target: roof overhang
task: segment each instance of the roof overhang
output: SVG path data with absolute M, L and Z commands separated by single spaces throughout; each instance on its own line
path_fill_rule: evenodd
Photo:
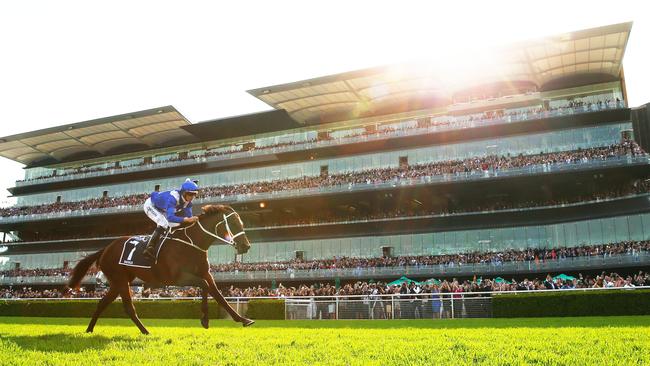
M 465 69 L 453 64 L 446 67 L 428 62 L 418 62 L 372 68 L 250 90 L 248 92 L 276 109 L 284 109 L 297 121 L 308 124 L 333 121 L 419 109 L 446 106 L 451 103 L 456 92 L 483 85 L 522 83 L 533 85 L 539 90 L 548 90 L 555 87 L 569 87 L 604 81 L 611 81 L 619 78 L 624 54 L 632 24 L 628 22 L 572 32 L 531 41 L 521 42 L 494 50 L 495 60 L 486 60 L 483 54 L 478 57 L 466 57 L 463 61 Z
M 46 165 L 105 156 L 154 148 L 166 147 L 185 142 L 191 142 L 195 140 L 194 136 L 179 127 L 190 125 L 189 121 L 172 106 L 158 108 L 49 128 L 0 138 L 0 156 L 25 164 L 29 167 Z
M 273 110 L 207 121 L 190 125 L 183 126 L 182 129 L 193 135 L 198 139 L 202 141 L 217 140 L 259 134 L 279 131 L 298 128 L 303 126 L 289 116 L 287 112 L 283 110 Z

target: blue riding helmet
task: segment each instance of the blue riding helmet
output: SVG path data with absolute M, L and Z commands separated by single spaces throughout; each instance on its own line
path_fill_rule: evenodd
M 181 194 L 183 192 L 198 194 L 198 189 L 199 189 L 198 185 L 188 178 L 182 185 L 180 190 Z

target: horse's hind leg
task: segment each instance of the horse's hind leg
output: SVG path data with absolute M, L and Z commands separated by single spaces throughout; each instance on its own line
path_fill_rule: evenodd
M 208 304 L 208 290 L 207 286 L 204 286 L 200 289 L 202 289 L 202 303 L 201 308 L 203 316 L 202 315 L 201 321 L 201 325 L 206 329 L 210 328 L 209 327 L 209 318 L 208 313 L 209 309 Z
M 200 287 L 201 289 L 202 302 L 201 306 L 202 316 L 200 320 L 202 325 L 205 329 L 209 329 L 209 315 L 208 298 L 209 290 L 208 285 L 204 279 L 190 272 L 182 272 L 181 277 L 177 283 L 177 285 L 182 286 L 191 286 Z
M 106 307 L 115 300 L 119 293 L 116 289 L 110 287 L 109 290 L 99 302 L 86 331 L 88 333 L 92 333 L 94 329 L 96 323 L 99 317 Z
M 142 323 L 138 317 L 132 302 L 131 294 L 131 290 L 127 283 L 119 288 L 119 293 L 122 299 L 123 304 L 125 311 L 130 317 L 133 322 L 134 322 L 141 332 L 143 334 L 147 335 L 149 333 Z

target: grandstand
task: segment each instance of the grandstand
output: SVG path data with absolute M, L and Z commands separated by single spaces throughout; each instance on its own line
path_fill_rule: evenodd
M 5 248 L 0 285 L 22 284 L 59 286 L 65 283 L 65 273 L 81 256 L 101 248 L 117 236 L 150 233 L 154 228 L 140 207 L 150 192 L 177 188 L 188 176 L 198 181 L 202 189 L 194 207 L 210 203 L 229 204 L 242 215 L 253 248 L 238 259 L 230 246 L 214 245 L 208 254 L 221 284 L 276 286 L 273 282 L 294 283 L 387 280 L 409 274 L 418 279 L 451 276 L 531 276 L 555 272 L 639 271 L 650 264 L 645 248 L 650 237 L 650 159 L 650 105 L 628 107 L 622 62 L 632 23 L 622 23 L 519 43 L 498 50 L 503 59 L 497 66 L 478 65 L 471 78 L 454 78 L 440 70 L 410 63 L 367 69 L 250 90 L 250 94 L 271 106 L 273 110 L 191 124 L 175 107 L 167 106 L 0 138 L 0 156 L 25 164 L 25 177 L 9 189 L 18 204 L 1 210 L 0 227 Z M 570 252 L 576 248 L 603 248 L 592 253 L 598 260 L 539 257 L 538 252 Z M 490 257 L 490 253 L 510 253 L 509 265 L 494 266 L 492 260 L 466 261 L 469 254 Z M 607 246 L 633 242 L 645 243 L 638 247 L 625 244 L 623 250 L 607 252 Z M 350 266 L 336 266 L 343 258 L 365 259 Z M 378 266 L 377 258 L 402 258 Z M 432 259 L 424 266 L 419 259 L 446 257 L 445 263 Z M 92 286 L 95 278 L 88 277 L 85 284 Z

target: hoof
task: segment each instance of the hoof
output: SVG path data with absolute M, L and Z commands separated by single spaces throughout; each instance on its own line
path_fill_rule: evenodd
M 248 319 L 244 319 L 242 322 L 243 327 L 247 327 L 254 324 L 255 322 L 254 320 Z
M 87 328 L 86 333 L 93 333 L 93 329 L 88 329 Z
M 203 328 L 208 329 L 209 327 L 209 320 L 207 319 L 201 319 L 201 324 Z
M 144 330 L 140 332 L 144 335 L 149 335 L 150 333 L 146 330 Z

